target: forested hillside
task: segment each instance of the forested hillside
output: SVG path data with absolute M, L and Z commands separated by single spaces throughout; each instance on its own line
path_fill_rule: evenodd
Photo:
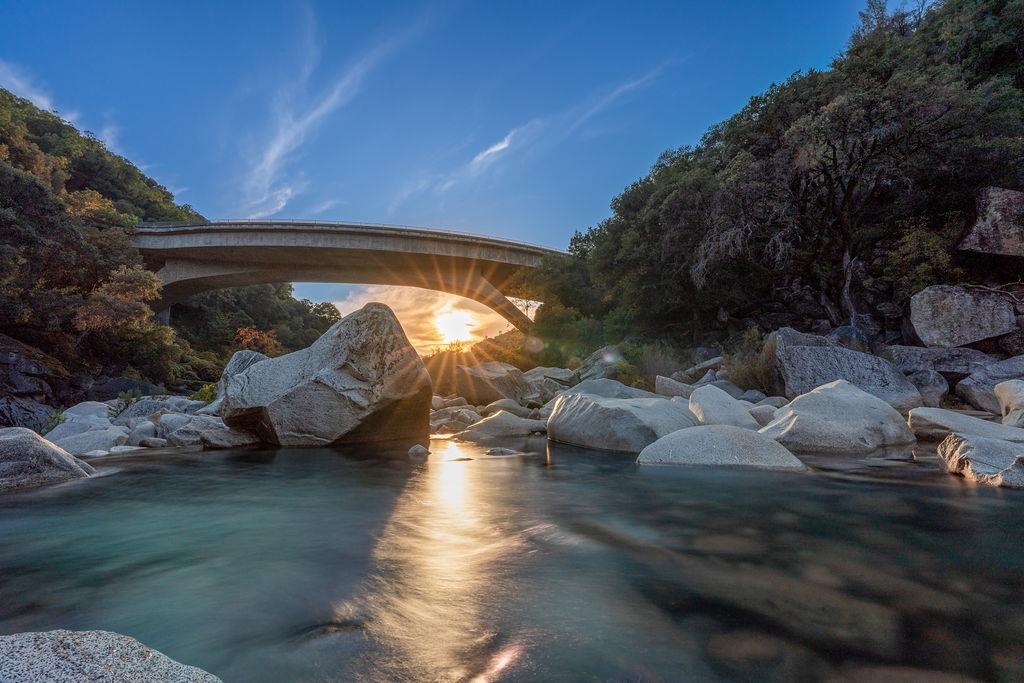
M 0 333 L 55 357 L 72 372 L 95 377 L 124 375 L 163 384 L 215 380 L 226 357 L 243 344 L 276 354 L 306 346 L 339 316 L 333 306 L 318 306 L 292 298 L 290 285 L 266 285 L 212 293 L 177 308 L 174 329 L 156 323 L 147 304 L 158 296 L 159 281 L 144 267 L 131 241 L 132 228 L 139 220 L 191 220 L 203 218 L 189 206 L 176 204 L 171 194 L 125 159 L 108 151 L 98 139 L 0 88 Z
M 752 98 L 743 110 L 707 131 L 699 145 L 666 151 L 649 172 L 612 201 L 612 217 L 571 239 L 569 263 L 553 259 L 534 284 L 547 304 L 538 314 L 538 331 L 572 350 L 635 335 L 692 345 L 721 340 L 752 327 L 769 330 L 786 324 L 805 329 L 823 329 L 851 323 L 869 338 L 898 339 L 908 296 L 926 285 L 963 279 L 993 283 L 1020 279 L 1020 263 L 967 258 L 955 246 L 973 220 L 978 192 L 989 186 L 1020 190 L 1024 183 L 1024 0 L 944 0 L 923 10 L 887 13 L 883 0 L 871 0 L 847 48 L 826 71 L 804 71 Z

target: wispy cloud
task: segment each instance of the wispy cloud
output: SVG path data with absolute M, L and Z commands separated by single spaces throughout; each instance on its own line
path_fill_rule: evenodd
M 515 152 L 524 150 L 532 145 L 553 145 L 574 135 L 588 122 L 619 102 L 631 93 L 642 89 L 655 81 L 670 62 L 666 62 L 638 77 L 617 84 L 609 88 L 593 94 L 575 105 L 545 118 L 536 118 L 509 131 L 503 138 L 482 150 L 462 165 L 448 172 L 422 175 L 407 184 L 398 192 L 388 208 L 388 213 L 392 214 L 403 204 L 414 196 L 426 192 L 444 193 L 465 182 L 479 177 Z
M 421 27 L 416 25 L 398 32 L 376 44 L 353 62 L 327 90 L 312 98 L 308 98 L 303 107 L 296 104 L 319 65 L 320 54 L 315 17 L 307 8 L 305 38 L 307 55 L 296 78 L 279 89 L 275 96 L 276 107 L 275 118 L 270 134 L 258 153 L 244 183 L 246 195 L 245 211 L 251 217 L 262 217 L 274 215 L 283 209 L 291 199 L 300 194 L 309 183 L 292 175 L 286 178 L 285 168 L 309 137 L 331 113 L 348 104 L 355 98 L 365 79 L 382 61 L 409 40 Z
M 108 149 L 116 154 L 123 154 L 119 144 L 119 138 L 120 130 L 117 125 L 109 124 L 105 124 L 100 131 L 97 137 L 104 143 Z
M 328 199 L 313 206 L 308 212 L 310 215 L 320 215 L 325 213 L 333 208 L 349 204 L 350 202 L 346 200 L 334 199 Z
M 18 96 L 30 101 L 38 107 L 45 110 L 57 113 L 70 123 L 76 123 L 79 117 L 78 113 L 74 111 L 59 111 L 52 97 L 42 86 L 38 85 L 29 73 L 25 70 L 12 63 L 0 60 L 0 85 Z

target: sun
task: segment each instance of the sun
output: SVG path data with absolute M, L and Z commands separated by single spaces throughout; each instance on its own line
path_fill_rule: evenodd
M 472 340 L 471 327 L 475 325 L 476 321 L 468 311 L 454 309 L 437 315 L 434 320 L 434 324 L 443 339 L 443 343 L 448 343 Z

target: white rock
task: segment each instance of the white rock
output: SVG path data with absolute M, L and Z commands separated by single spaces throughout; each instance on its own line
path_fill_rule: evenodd
M 207 432 L 216 431 L 226 432 L 230 431 L 221 418 L 207 415 L 193 415 L 188 422 L 166 435 L 168 443 L 174 446 L 200 446 L 203 442 L 202 435 Z M 246 443 L 253 443 L 259 441 L 245 430 L 236 430 L 249 436 Z
M 704 385 L 694 390 L 689 399 L 689 409 L 701 425 L 730 425 L 747 429 L 756 430 L 761 427 L 751 415 L 746 407 L 734 398 L 718 387 L 711 385 Z
M 87 681 L 146 683 L 221 683 L 221 679 L 200 669 L 179 663 L 127 636 L 105 631 L 78 631 L 56 630 L 45 632 L 31 632 L 0 636 L 0 679 L 6 683 L 75 683 Z
M 950 285 L 933 285 L 912 296 L 910 302 L 910 320 L 919 338 L 929 347 L 957 347 L 1009 333 L 1015 328 L 1015 316 L 1012 303 L 1005 297 L 989 292 Z
M 100 449 L 96 449 L 82 454 L 81 453 L 82 457 L 100 457 L 108 455 L 110 451 Z
M 142 440 L 149 438 L 153 438 L 157 437 L 157 424 L 148 420 L 144 420 L 130 430 L 128 441 L 128 445 L 133 446 L 138 446 Z
M 655 380 L 655 393 L 659 395 L 670 397 L 678 396 L 685 398 L 689 398 L 694 389 L 691 385 L 675 380 L 671 378 L 658 375 Z
M 962 398 L 979 409 L 994 413 L 1000 413 L 999 401 L 995 395 L 995 386 L 1005 381 L 1016 379 L 1024 379 L 1024 355 L 1019 355 L 984 367 L 976 371 L 961 381 L 956 386 L 956 393 Z
M 382 304 L 370 303 L 336 323 L 307 349 L 258 362 L 229 380 L 221 412 L 227 426 L 254 433 L 265 442 L 281 445 L 325 445 L 419 438 L 428 434 L 432 394 L 431 381 L 421 358 L 409 342 L 390 308 Z
M 474 405 L 481 404 L 485 405 L 502 398 L 511 398 L 518 401 L 531 393 L 531 387 L 523 377 L 523 373 L 515 367 L 506 363 L 492 361 L 471 365 L 459 365 L 454 368 L 454 380 L 457 393 Z
M 940 441 L 946 438 L 949 434 L 954 433 L 1018 442 L 1024 442 L 1024 429 L 997 423 L 949 410 L 937 408 L 921 408 L 910 411 L 907 423 L 918 439 L 926 441 Z
M 58 424 L 45 435 L 47 439 L 54 442 L 75 435 L 90 431 L 107 429 L 113 426 L 110 420 L 104 417 L 95 417 L 87 416 L 85 417 L 74 417 Z
M 17 427 L 0 428 L 0 491 L 17 488 L 50 484 L 88 476 L 94 472 L 91 466 L 74 458 L 71 454 L 28 429 Z
M 727 425 L 712 425 L 687 428 L 670 433 L 645 447 L 639 454 L 638 464 L 694 465 L 744 467 L 801 471 L 806 469 L 803 463 L 776 441 L 744 428 Z
M 75 405 L 62 412 L 66 421 L 70 421 L 82 418 L 100 418 L 109 420 L 111 415 L 109 406 L 104 403 L 93 401 L 87 401 Z
M 994 388 L 994 393 L 1000 405 L 1003 425 L 1016 427 L 1024 427 L 1024 380 L 1010 380 L 997 384 Z
M 501 399 L 486 406 L 480 415 L 488 416 L 497 412 L 503 410 L 519 417 L 529 417 L 532 411 L 532 409 L 521 406 L 519 403 L 512 399 Z
M 210 404 L 197 410 L 196 414 L 219 415 L 228 382 L 231 378 L 247 369 L 253 365 L 269 358 L 268 356 L 259 352 L 246 349 L 242 349 L 234 353 L 225 366 L 221 376 L 216 385 L 215 398 Z
M 636 453 L 657 439 L 679 429 L 697 425 L 696 419 L 683 402 L 661 398 L 605 398 L 589 394 L 565 394 L 557 398 L 547 425 L 549 438 L 559 442 L 601 450 Z
M 547 426 L 544 420 L 525 419 L 504 411 L 498 412 L 470 426 L 465 430 L 455 434 L 454 438 L 458 440 L 480 442 L 495 439 L 525 437 L 535 433 L 545 433 Z
M 169 435 L 187 424 L 192 420 L 194 416 L 181 413 L 170 412 L 157 415 L 155 420 L 156 430 L 156 437 L 167 439 Z
M 915 438 L 900 414 L 886 402 L 843 380 L 837 380 L 796 398 L 785 407 L 778 409 L 775 419 L 759 431 L 763 435 L 776 440 L 793 452 L 851 454 L 868 453 L 879 448 L 913 443 Z
M 587 394 L 607 398 L 665 398 L 652 392 L 628 386 L 616 380 L 605 378 L 585 380 L 573 387 L 564 391 L 562 395 Z
M 127 428 L 114 426 L 109 428 L 93 430 L 69 436 L 54 443 L 73 455 L 85 454 L 91 451 L 98 450 L 108 451 L 115 446 L 127 444 L 128 436 Z
M 121 445 L 119 446 L 113 446 L 109 451 L 110 454 L 123 453 L 131 452 L 141 450 L 145 450 L 142 446 L 126 445 Z
M 770 405 L 757 405 L 747 411 L 756 421 L 760 426 L 764 426 L 770 423 L 774 418 L 777 408 Z
M 938 445 L 938 455 L 949 472 L 960 474 L 969 480 L 984 484 L 1014 488 L 1024 488 L 1024 444 L 972 435 L 950 434 Z

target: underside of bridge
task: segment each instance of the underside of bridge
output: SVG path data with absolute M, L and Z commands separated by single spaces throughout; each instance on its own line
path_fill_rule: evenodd
M 414 286 L 454 294 L 483 303 L 521 330 L 529 329 L 531 320 L 502 293 L 516 294 L 524 272 L 538 265 L 543 255 L 557 251 L 493 238 L 416 229 L 346 224 L 319 224 L 231 222 L 184 226 L 140 226 L 135 238 L 148 266 L 155 271 L 163 283 L 162 300 L 154 306 L 165 315 L 171 306 L 203 291 L 253 284 L 284 282 L 325 282 Z

